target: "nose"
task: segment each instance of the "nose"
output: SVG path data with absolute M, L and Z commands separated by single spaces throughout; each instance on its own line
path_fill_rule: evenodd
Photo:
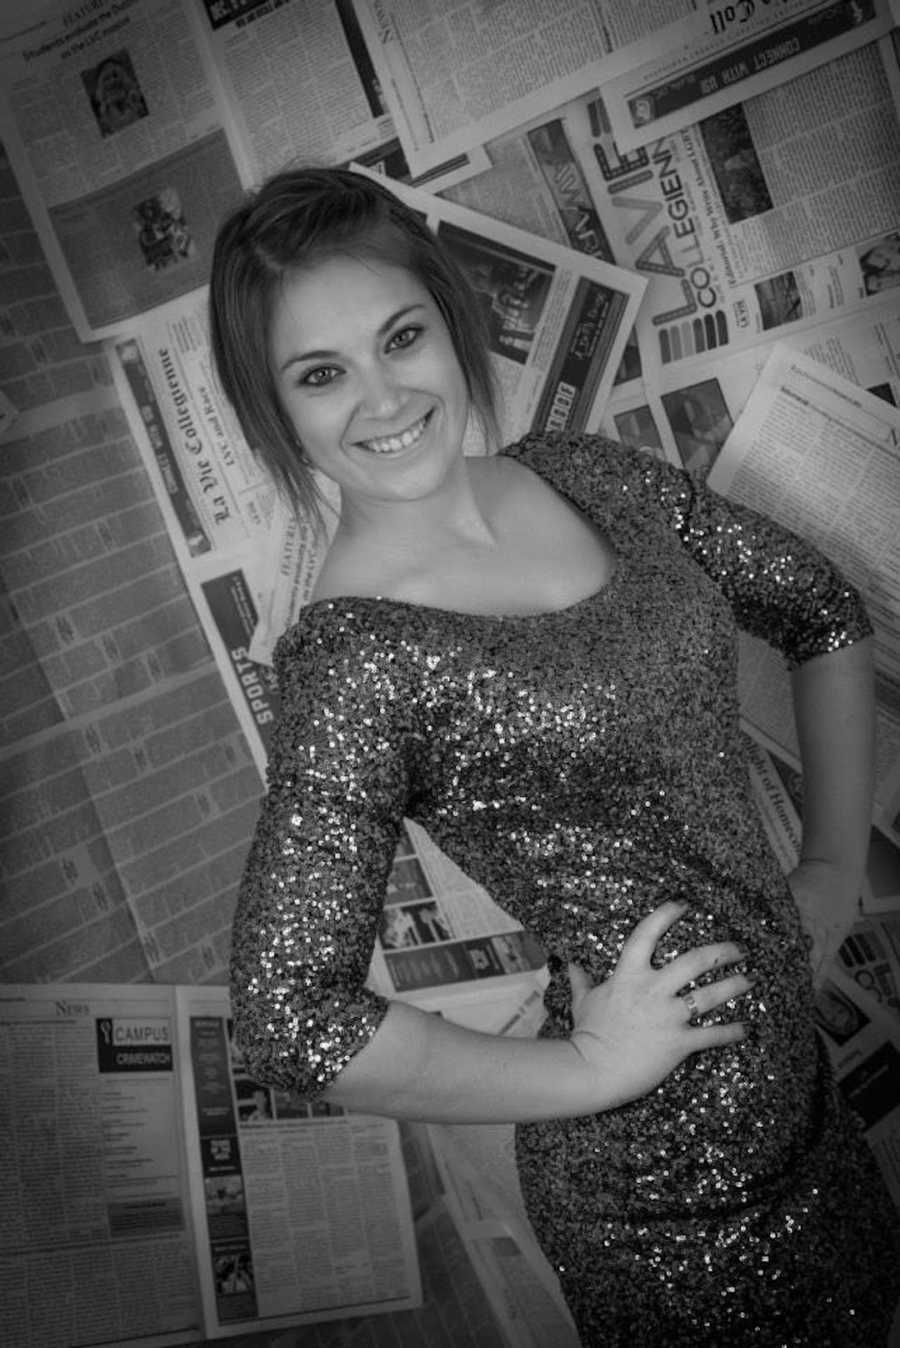
M 368 365 L 361 375 L 361 410 L 368 416 L 374 419 L 384 420 L 394 416 L 402 403 L 402 394 L 397 384 L 393 370 L 385 362 L 377 361 Z

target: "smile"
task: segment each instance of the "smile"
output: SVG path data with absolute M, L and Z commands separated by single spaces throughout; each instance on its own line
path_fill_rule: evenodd
M 430 416 L 430 412 L 399 435 L 371 439 L 358 442 L 364 449 L 377 454 L 383 454 L 396 453 L 412 446 L 421 438 Z

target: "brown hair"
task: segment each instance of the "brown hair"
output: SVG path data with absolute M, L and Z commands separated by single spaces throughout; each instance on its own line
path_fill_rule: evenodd
M 342 168 L 303 168 L 274 174 L 223 221 L 217 234 L 213 256 L 209 299 L 211 347 L 219 381 L 232 405 L 253 454 L 263 463 L 295 509 L 321 524 L 321 510 L 315 480 L 303 458 L 293 426 L 281 407 L 269 361 L 269 330 L 275 299 L 284 277 L 338 253 L 361 255 L 407 269 L 428 291 L 447 325 L 474 409 L 490 445 L 499 442 L 497 395 L 484 321 L 464 273 L 419 214 L 377 181 Z

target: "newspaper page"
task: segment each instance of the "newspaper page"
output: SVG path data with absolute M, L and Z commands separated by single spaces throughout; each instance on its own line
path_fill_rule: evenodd
M 124 987 L 64 983 L 33 986 L 7 984 L 0 987 L 0 1078 L 8 1124 L 4 1131 L 4 1220 L 0 1229 L 0 1341 L 12 1348 L 43 1348 L 114 1343 L 125 1348 L 197 1341 L 204 1333 L 183 1140 L 172 988 L 158 986 Z
M 819 983 L 838 957 L 843 967 L 867 990 L 880 999 L 897 999 L 900 935 L 900 847 L 876 827 L 872 827 L 855 924 L 845 932 L 828 924 L 822 909 L 800 906 L 804 929 L 811 938 L 811 957 L 815 978 Z M 752 732 L 745 737 L 751 785 L 766 833 L 783 872 L 787 875 L 797 865 L 801 851 L 803 782 L 799 764 L 791 762 L 776 750 L 764 744 Z
M 900 836 L 900 798 L 892 790 L 897 760 L 885 762 L 885 749 L 893 755 L 900 739 L 897 732 L 900 673 L 900 414 L 892 403 L 872 395 L 780 342 L 776 344 L 742 413 L 717 456 L 708 480 L 716 491 L 757 508 L 808 538 L 836 561 L 864 595 L 876 629 L 875 641 L 880 739 L 876 788 L 876 823 L 896 841 Z M 785 730 L 787 698 L 771 695 L 779 676 L 765 674 L 767 661 L 780 662 L 767 651 L 750 687 L 742 676 L 743 713 L 751 723 L 793 753 L 794 745 Z
M 422 828 L 409 820 L 403 831 L 390 876 L 367 985 L 388 998 L 411 1002 L 425 1010 L 441 1010 L 451 1019 L 469 1024 L 473 1015 L 478 1018 L 478 1027 L 496 1033 L 536 987 L 536 975 L 547 963 L 544 951 L 484 890 L 475 885 L 436 848 Z
M 900 248 L 900 133 L 883 44 L 869 44 L 769 93 L 647 147 L 620 153 L 600 93 L 587 94 L 487 145 L 493 168 L 445 193 L 451 200 L 637 272 L 649 282 L 638 318 L 638 340 L 628 341 L 610 401 L 629 415 L 622 424 L 672 449 L 671 433 L 653 431 L 651 412 L 635 381 L 642 376 L 656 386 L 672 368 L 692 359 L 717 360 L 723 355 L 801 331 L 885 299 L 900 275 L 895 256 Z
M 886 35 L 892 23 L 887 0 L 786 0 L 773 7 L 764 0 L 739 0 L 732 4 L 711 3 L 708 12 L 709 29 L 703 39 L 691 41 L 690 46 L 661 46 L 651 60 L 604 83 L 604 96 L 618 144 L 627 151 L 682 129 L 703 117 L 715 115 L 739 100 L 751 98 L 847 51 Z
M 840 950 L 840 963 L 843 970 L 860 988 L 863 992 L 895 1015 L 900 1025 L 900 867 L 898 863 L 900 852 L 895 847 L 890 861 L 893 893 L 886 901 L 892 905 L 876 912 L 865 912 L 848 935 Z
M 711 358 L 696 356 L 662 368 L 659 378 L 615 386 L 601 418 L 601 430 L 634 445 L 652 449 L 668 460 L 707 476 L 751 395 L 773 346 L 762 341 L 744 350 Z M 888 404 L 900 405 L 900 312 L 891 294 L 884 294 L 821 324 L 796 324 L 783 339 L 793 349 L 833 371 L 836 376 L 854 382 Z
M 881 1004 L 846 973 L 836 967 L 816 995 L 816 1020 L 829 1052 L 838 1085 L 848 1102 L 862 1120 L 868 1140 L 895 1203 L 900 1207 L 900 1025 L 895 1014 Z
M 410 1200 L 397 1124 L 393 1120 L 353 1114 L 258 1084 L 249 1074 L 231 1035 L 228 998 L 224 988 L 182 988 L 177 989 L 179 1061 L 184 1081 L 188 1172 L 198 1230 L 199 1266 L 209 1337 L 229 1337 L 255 1330 L 414 1308 L 423 1303 Z
M 269 601 L 273 548 L 279 545 L 295 564 L 287 580 L 293 596 L 304 598 L 310 580 L 309 555 L 313 542 L 312 532 L 299 530 L 273 483 L 254 458 L 214 377 L 209 343 L 205 288 L 146 314 L 132 334 L 108 343 L 114 380 L 136 441 L 156 492 L 182 572 L 261 773 L 277 708 L 277 695 L 272 669 L 260 669 L 248 651 L 260 614 Z
M 467 1128 L 464 1142 L 463 1129 L 429 1124 L 428 1133 L 444 1186 L 443 1202 L 450 1213 L 493 1308 L 508 1348 L 577 1348 L 581 1342 L 561 1292 L 556 1274 L 536 1241 L 523 1206 L 512 1154 L 512 1131 L 499 1125 Z
M 248 167 L 239 163 L 227 129 L 227 112 L 215 88 L 206 80 L 192 7 L 177 0 L 99 0 L 87 6 L 57 4 L 17 36 L 7 39 L 0 54 L 0 131 L 60 289 L 82 341 L 107 334 L 141 313 L 206 283 L 213 241 L 220 218 L 240 193 Z
M 353 160 L 380 167 L 387 176 L 409 182 L 413 178 L 390 116 L 351 0 L 326 0 L 313 6 L 294 0 L 274 4 L 264 0 L 192 0 L 197 5 L 204 38 L 201 49 L 210 82 L 220 81 L 233 119 L 235 137 L 240 141 L 255 182 L 296 163 L 345 164 Z M 489 165 L 483 150 L 477 146 L 415 179 L 414 184 L 434 190 L 455 183 Z
M 640 5 L 611 0 L 592 4 L 577 0 L 502 0 L 498 3 L 473 0 L 449 8 L 431 4 L 405 4 L 398 0 L 356 0 L 356 11 L 389 108 L 413 169 L 418 173 L 443 158 L 483 144 L 610 79 L 652 59 L 659 51 L 704 41 L 715 28 L 705 0 L 650 0 Z

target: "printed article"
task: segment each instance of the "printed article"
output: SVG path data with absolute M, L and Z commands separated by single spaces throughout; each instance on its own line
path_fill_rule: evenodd
M 274 171 L 299 161 L 336 164 L 359 158 L 393 178 L 410 179 L 410 170 L 382 102 L 376 78 L 350 0 L 326 0 L 316 7 L 199 0 L 100 0 L 83 10 L 59 2 L 17 36 L 6 40 L 0 53 L 0 131 L 78 334 L 84 341 L 125 331 L 145 314 L 206 284 L 217 223 L 245 189 Z M 422 181 L 433 187 L 455 183 L 488 165 L 483 150 L 476 148 L 432 169 Z
M 103 1 L 82 11 L 56 7 L 4 47 L 0 69 L 0 132 L 78 334 L 85 342 L 207 282 L 214 236 L 220 217 L 241 192 L 242 175 L 222 98 L 204 75 L 193 6 L 174 0 Z
M 889 297 L 900 279 L 900 128 L 883 47 L 871 43 L 766 94 L 628 153 L 618 149 L 602 93 L 587 94 L 487 145 L 492 169 L 446 192 L 451 200 L 637 272 L 649 282 L 633 338 L 629 340 L 609 405 L 622 398 L 639 408 L 637 377 L 658 385 L 679 364 L 702 356 L 707 372 L 725 354 L 772 342 L 779 334 L 801 332 Z M 672 451 L 671 431 L 662 426 L 651 441 Z M 649 407 L 641 416 L 647 430 L 652 419 Z
M 900 413 L 893 404 L 871 394 L 782 343 L 776 344 L 708 476 L 709 485 L 724 495 L 762 511 L 822 547 L 862 591 L 874 624 L 880 744 L 875 821 L 894 841 L 900 840 L 900 797 L 893 790 L 897 763 L 883 761 L 887 747 L 898 745 L 897 716 L 900 681 Z M 742 709 L 746 719 L 795 757 L 786 681 L 776 655 L 756 642 L 757 668 L 748 659 L 742 671 Z
M 711 3 L 708 12 L 709 28 L 704 38 L 685 45 L 660 46 L 649 62 L 604 82 L 604 95 L 619 147 L 628 151 L 684 128 L 699 118 L 718 114 L 739 100 L 750 98 L 887 33 L 892 23 L 887 0 L 785 0 L 773 7 L 764 0 L 740 0 L 734 4 Z
M 415 172 L 431 167 L 437 160 L 483 144 L 618 75 L 645 64 L 660 52 L 715 40 L 717 10 L 697 0 L 650 0 L 640 5 L 611 0 L 586 5 L 579 0 L 536 0 L 488 5 L 472 0 L 444 11 L 387 0 L 356 0 L 357 14 L 399 136 Z
M 900 1022 L 895 1011 L 886 1006 L 843 970 L 836 966 L 816 996 L 816 1019 L 828 1049 L 839 1088 L 863 1122 L 867 1138 L 894 1200 L 900 1207 Z
M 409 182 L 413 177 L 396 133 L 351 0 L 327 0 L 314 6 L 294 2 L 275 5 L 254 0 L 191 0 L 199 6 L 205 39 L 201 48 L 210 81 L 220 81 L 250 176 L 254 182 L 294 163 L 348 163 L 352 160 L 380 168 L 389 177 Z M 482 147 L 474 147 L 414 179 L 414 185 L 431 188 L 452 184 L 489 165 Z
M 25 1348 L 57 1344 L 147 1346 L 184 1343 L 421 1306 L 421 1288 L 409 1193 L 396 1122 L 349 1114 L 262 1087 L 250 1078 L 231 1039 L 227 992 L 220 988 L 65 983 L 0 987 L 0 1021 L 4 1038 L 3 1089 L 12 1119 L 7 1218 L 0 1239 L 4 1342 Z

